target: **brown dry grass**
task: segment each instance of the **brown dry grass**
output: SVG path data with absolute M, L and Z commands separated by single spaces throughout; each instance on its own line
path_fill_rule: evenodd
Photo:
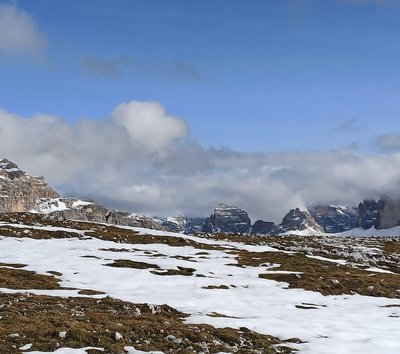
M 272 268 L 278 273 L 266 274 L 260 274 L 261 279 L 262 278 L 289 283 L 289 288 L 301 288 L 319 292 L 324 295 L 329 295 L 352 294 L 357 293 L 362 295 L 392 297 L 393 298 L 400 298 L 400 276 L 396 274 L 374 273 L 360 269 L 345 265 L 340 265 L 330 262 L 310 258 L 300 253 L 290 254 L 278 252 L 271 252 L 253 253 L 245 251 L 240 251 L 238 257 L 238 266 L 258 266 L 262 264 L 279 264 L 279 268 Z M 285 271 L 300 272 L 303 274 L 280 274 L 279 271 Z
M 171 269 L 156 271 L 151 271 L 152 274 L 163 276 L 170 276 L 174 275 L 187 276 L 192 276 L 196 269 L 178 266 L 177 265 L 177 269 Z
M 226 285 L 218 285 L 220 286 L 214 285 L 207 285 L 209 286 L 204 286 L 201 288 L 206 289 L 229 289 L 230 287 Z
M 384 242 L 383 248 L 383 252 L 388 255 L 395 254 L 396 254 L 400 255 L 400 241 L 398 240 L 395 241 L 391 240 L 392 241 L 388 241 Z
M 122 259 L 118 259 L 113 261 L 113 263 L 106 264 L 106 266 L 122 268 L 147 269 L 159 269 L 161 268 L 157 265 L 143 262 L 135 261 Z
M 34 272 L 21 269 L 13 269 L 0 267 L 0 288 L 19 289 L 60 289 L 58 281 L 54 276 L 38 274 Z
M 98 300 L 87 298 L 71 298 L 67 299 L 54 297 L 16 294 L 12 295 L 0 294 L 0 303 L 6 305 L 0 309 L 1 319 L 0 324 L 0 353 L 6 353 L 10 354 L 19 353 L 18 347 L 28 343 L 33 343 L 32 350 L 53 351 L 59 346 L 77 348 L 88 346 L 103 347 L 106 353 L 123 353 L 123 346 L 132 346 L 143 351 L 161 350 L 167 353 L 179 353 L 184 354 L 197 353 L 208 348 L 210 353 L 224 352 L 251 353 L 290 353 L 290 348 L 276 349 L 271 345 L 281 343 L 277 338 L 256 333 L 244 328 L 238 330 L 230 328 L 218 329 L 208 325 L 188 325 L 181 321 L 185 315 L 165 305 L 160 307 L 160 313 L 153 314 L 146 304 L 134 304 L 108 298 Z M 115 340 L 115 332 L 119 332 L 124 337 L 120 340 Z M 66 338 L 60 338 L 59 332 L 67 332 Z M 165 338 L 169 335 L 176 337 L 176 341 Z M 19 337 L 9 337 L 14 333 L 18 333 Z

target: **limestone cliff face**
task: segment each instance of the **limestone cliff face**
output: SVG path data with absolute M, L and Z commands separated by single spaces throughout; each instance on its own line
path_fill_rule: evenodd
M 361 203 L 358 208 L 358 226 L 367 229 L 374 227 L 377 229 L 386 229 L 394 227 L 400 225 L 400 198 L 394 199 L 387 196 L 383 196 L 378 202 L 374 200 L 366 200 Z
M 2 159 L 0 162 L 0 212 L 25 212 L 36 208 L 37 200 L 41 198 L 55 198 L 60 197 L 58 193 L 48 186 L 43 177 L 34 177 L 27 175 L 24 171 L 20 170 L 16 164 L 6 159 Z
M 378 201 L 379 223 L 377 229 L 386 229 L 394 227 L 400 225 L 400 199 L 392 199 L 389 197 L 384 197 Z
M 358 209 L 358 220 L 357 225 L 364 229 L 368 229 L 373 227 L 378 228 L 380 218 L 379 211 L 378 203 L 374 200 L 365 200 L 359 204 Z
M 214 210 L 213 214 L 208 218 L 204 222 L 202 228 L 202 232 L 216 232 L 249 233 L 251 225 L 251 221 L 248 215 L 245 211 L 238 208 L 234 206 L 223 204 L 219 204 Z

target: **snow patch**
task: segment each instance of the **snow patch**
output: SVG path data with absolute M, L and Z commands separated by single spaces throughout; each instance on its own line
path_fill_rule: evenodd
M 228 248 L 224 250 L 207 250 L 207 257 L 198 256 L 199 249 L 191 246 L 170 246 L 166 244 L 124 244 L 92 238 L 40 239 L 0 237 L 0 255 L 2 263 L 27 263 L 26 269 L 45 275 L 49 269 L 63 273 L 59 278 L 61 287 L 80 289 L 91 288 L 117 299 L 134 303 L 165 304 L 191 315 L 186 319 L 186 323 L 205 323 L 218 327 L 245 327 L 258 332 L 284 338 L 298 337 L 307 343 L 293 345 L 302 353 L 326 354 L 359 352 L 365 354 L 400 352 L 400 329 L 396 318 L 390 317 L 394 310 L 386 305 L 400 305 L 400 300 L 356 295 L 324 296 L 320 293 L 298 289 L 288 289 L 285 283 L 259 278 L 259 274 L 271 271 L 271 267 L 231 267 L 238 260 L 229 250 L 249 249 L 253 252 L 262 252 L 273 249 L 267 246 L 250 246 L 235 242 L 211 240 L 154 230 L 131 228 L 147 234 L 171 236 L 195 240 L 200 243 L 222 245 Z M 116 259 L 122 259 L 156 264 L 162 269 L 175 269 L 179 266 L 195 268 L 194 276 L 177 276 L 165 277 L 152 274 L 150 269 L 141 269 L 108 267 L 104 265 Z M 24 290 L 28 292 L 62 296 L 77 296 L 74 290 Z M 64 348 L 53 353 L 60 354 L 85 354 L 88 348 L 76 349 Z M 318 309 L 311 311 L 295 307 L 300 303 L 319 304 Z M 211 290 L 205 287 L 227 285 L 229 289 Z M 210 313 L 219 313 L 230 317 L 210 317 Z M 101 251 L 110 248 L 121 249 L 121 252 Z M 126 347 L 133 353 L 142 353 L 131 347 Z M 22 290 L 0 289 L 9 292 Z M 338 262 L 342 260 L 323 259 Z M 201 273 L 205 277 L 195 277 Z M 44 354 L 39 352 L 29 353 Z

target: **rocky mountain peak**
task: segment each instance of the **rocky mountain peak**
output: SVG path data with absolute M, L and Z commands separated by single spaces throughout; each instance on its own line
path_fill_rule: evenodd
M 374 227 L 377 229 L 386 229 L 398 226 L 400 225 L 400 198 L 392 198 L 388 196 L 383 196 L 379 201 L 371 200 L 365 200 L 359 204 L 358 211 L 358 226 L 367 229 Z
M 0 212 L 25 212 L 35 208 L 38 200 L 41 198 L 55 198 L 59 197 L 59 194 L 48 186 L 43 177 L 33 177 L 28 175 L 23 171 L 14 163 L 7 159 L 2 159 L 0 162 Z
M 354 208 L 344 206 L 324 205 L 316 205 L 316 206 L 309 208 L 309 212 L 316 222 L 322 226 L 327 233 L 338 233 L 349 230 L 357 226 L 357 210 Z
M 235 206 L 221 203 L 215 207 L 213 214 L 208 218 L 204 222 L 202 228 L 202 232 L 221 232 L 244 233 L 249 233 L 251 225 L 251 221 L 246 211 L 242 210 Z
M 325 232 L 322 226 L 318 224 L 308 211 L 302 211 L 298 208 L 289 211 L 283 219 L 280 227 L 284 232 L 297 230 L 301 231 L 310 229 L 317 232 Z
M 0 176 L 10 179 L 20 178 L 26 176 L 25 172 L 19 169 L 19 168 L 16 164 L 9 160 L 5 158 L 3 158 L 0 162 Z
M 364 229 L 368 229 L 372 227 L 373 227 L 377 228 L 379 224 L 379 211 L 378 202 L 374 200 L 364 200 L 363 202 L 359 204 L 358 209 L 358 226 Z
M 1 161 L 0 159 L 0 168 L 3 169 L 7 170 L 12 169 L 19 169 L 17 165 L 11 161 L 5 158 L 4 157 Z

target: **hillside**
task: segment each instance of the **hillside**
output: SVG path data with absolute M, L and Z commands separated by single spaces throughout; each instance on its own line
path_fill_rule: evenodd
M 1 214 L 0 219 L 0 288 L 0 339 L 0 353 L 51 352 L 59 348 L 83 348 L 81 353 L 139 353 L 153 351 L 164 353 L 287 353 L 291 352 L 324 354 L 360 352 L 365 353 L 395 353 L 399 351 L 400 283 L 400 241 L 398 237 L 363 238 L 331 237 L 265 237 L 215 234 L 212 238 L 189 236 L 161 231 L 84 222 L 50 220 L 38 214 Z M 63 349 L 62 353 L 79 353 L 68 349 Z

